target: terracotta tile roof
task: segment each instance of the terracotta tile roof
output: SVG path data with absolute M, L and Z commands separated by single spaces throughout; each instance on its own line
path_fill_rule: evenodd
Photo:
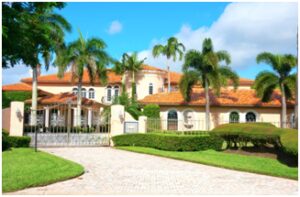
M 143 67 L 143 70 L 157 71 L 167 72 L 165 71 L 167 70 L 162 69 L 152 66 L 144 64 L 142 67 Z
M 216 97 L 211 91 L 210 94 L 210 100 L 212 106 L 249 106 L 256 107 L 254 106 L 269 107 L 281 107 L 281 97 L 279 92 L 273 93 L 271 101 L 267 102 L 262 102 L 256 95 L 254 90 L 246 90 L 242 89 L 234 91 L 235 90 L 230 90 L 222 89 L 220 97 Z M 168 93 L 160 93 L 152 95 L 147 96 L 143 99 L 139 101 L 142 104 L 148 104 L 152 103 L 160 105 L 205 105 L 205 97 L 204 92 L 202 88 L 194 88 L 192 94 L 190 103 L 185 102 L 182 95 L 179 91 Z M 288 104 L 290 106 L 294 104 L 294 101 L 289 101 Z
M 38 78 L 38 83 L 57 84 L 62 84 L 71 83 L 72 81 L 72 76 L 71 72 L 66 72 L 62 78 L 60 78 L 55 74 L 40 76 Z M 107 73 L 108 77 L 108 83 L 114 84 L 115 83 L 120 83 L 121 81 L 121 76 L 116 74 L 112 71 L 109 68 Z M 83 84 L 90 84 L 89 77 L 87 70 L 85 70 L 83 74 Z M 32 82 L 32 78 L 27 78 L 20 80 L 25 83 L 30 83 Z M 98 77 L 94 80 L 95 84 L 100 84 Z
M 71 103 L 76 105 L 77 100 L 77 96 L 74 94 L 70 92 L 64 92 L 66 93 L 61 93 L 38 98 L 38 104 L 44 105 L 59 104 L 66 104 L 71 101 L 73 102 Z M 97 106 L 99 107 L 104 106 L 104 105 L 93 100 L 85 98 L 82 98 L 82 105 L 89 106 Z M 31 103 L 31 99 L 27 100 L 26 99 L 25 103 Z
M 13 84 L 3 85 L 2 87 L 2 91 L 22 91 L 31 92 L 32 90 L 32 89 L 31 85 L 29 85 L 25 83 L 15 83 L 17 84 Z M 38 88 L 38 92 L 40 96 L 45 95 L 51 95 L 53 94 L 39 89 Z

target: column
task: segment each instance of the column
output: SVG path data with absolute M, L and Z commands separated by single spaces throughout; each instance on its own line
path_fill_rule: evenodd
M 10 130 L 9 135 L 12 136 L 23 136 L 23 132 L 24 112 L 24 102 L 11 102 L 11 106 L 10 123 Z
M 146 128 L 147 122 L 146 124 L 147 118 L 146 116 L 139 116 L 138 123 L 138 132 L 141 133 L 146 133 L 147 131 L 147 126 Z
M 77 122 L 78 124 L 77 119 L 78 118 L 77 111 L 78 111 L 77 108 L 72 108 L 73 110 L 73 123 L 74 125 L 72 126 L 77 126 Z
M 45 127 L 48 128 L 49 126 L 49 107 L 45 107 L 44 110 L 45 108 Z
M 92 127 L 92 109 L 90 108 L 88 108 L 88 126 L 91 127 Z

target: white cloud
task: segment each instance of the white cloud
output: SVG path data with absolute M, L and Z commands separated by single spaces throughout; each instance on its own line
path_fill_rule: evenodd
M 121 23 L 117 20 L 114 21 L 113 20 L 108 30 L 108 33 L 112 35 L 113 34 L 115 34 L 121 32 L 123 27 Z
M 226 50 L 231 54 L 232 62 L 231 66 L 238 69 L 245 69 L 245 68 L 256 64 L 255 61 L 256 55 L 261 52 L 266 51 L 277 53 L 289 53 L 296 54 L 297 30 L 297 3 L 231 3 L 226 8 L 218 20 L 209 27 L 200 27 L 196 29 L 192 29 L 189 25 L 185 24 L 183 25 L 178 33 L 174 35 L 185 45 L 187 49 L 201 49 L 202 42 L 205 37 L 209 37 L 212 38 L 214 44 L 215 50 Z M 149 49 L 139 53 L 140 57 L 147 57 L 146 63 L 164 68 L 166 59 L 163 57 L 153 59 L 151 52 L 153 45 L 153 40 Z M 171 65 L 172 70 L 180 71 L 181 69 L 182 62 L 176 62 Z

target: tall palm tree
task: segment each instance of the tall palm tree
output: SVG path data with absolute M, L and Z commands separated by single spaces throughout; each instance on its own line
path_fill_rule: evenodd
M 295 94 L 296 88 L 296 74 L 291 74 L 292 69 L 296 66 L 297 62 L 297 58 L 295 56 L 288 54 L 284 55 L 278 54 L 274 54 L 267 52 L 263 52 L 258 55 L 256 59 L 257 63 L 265 63 L 270 65 L 274 71 L 274 72 L 267 71 L 263 71 L 259 73 L 256 77 L 255 82 L 253 87 L 256 91 L 257 95 L 261 98 L 263 102 L 269 101 L 274 90 L 279 88 L 281 92 L 281 102 L 282 106 L 281 119 L 281 127 L 285 129 L 287 121 L 286 116 L 286 99 L 290 99 Z
M 82 85 L 82 81 L 85 68 L 88 73 L 90 82 L 93 86 L 96 76 L 102 84 L 106 84 L 107 80 L 107 71 L 106 67 L 111 61 L 110 57 L 105 50 L 106 46 L 105 42 L 98 38 L 84 39 L 80 31 L 79 33 L 79 39 L 72 42 L 67 46 L 63 47 L 58 53 L 56 60 L 56 64 L 59 68 L 58 72 L 58 76 L 62 77 L 68 68 L 71 67 L 72 79 L 73 83 L 76 80 L 78 88 L 77 101 L 77 116 L 78 114 L 77 122 L 77 126 L 81 126 L 81 115 Z
M 140 60 L 139 61 L 137 52 L 135 52 L 131 55 L 127 54 L 128 53 L 123 54 L 123 58 L 122 63 L 123 68 L 122 69 L 124 73 L 127 71 L 131 73 L 132 85 L 132 90 L 131 99 L 134 100 L 136 99 L 136 84 L 135 79 L 136 73 L 142 69 L 142 66 L 146 58 L 142 59 L 144 60 Z
M 2 28 L 6 31 L 3 37 L 3 56 L 2 67 L 9 67 L 8 64 L 12 67 L 19 62 L 20 62 L 32 68 L 32 103 L 31 124 L 36 126 L 37 94 L 37 81 L 38 71 L 41 65 L 41 57 L 43 58 L 46 70 L 50 67 L 51 56 L 59 45 L 64 42 L 64 31 L 71 31 L 71 26 L 61 15 L 54 13 L 54 8 L 61 9 L 66 5 L 60 2 L 61 3 L 50 2 L 46 3 L 36 2 L 15 2 L 13 3 L 4 3 L 2 4 L 5 14 L 3 17 L 3 24 Z
M 185 101 L 190 101 L 190 97 L 193 85 L 200 84 L 205 90 L 205 97 L 206 105 L 205 103 L 206 115 L 206 130 L 210 130 L 210 105 L 209 88 L 213 89 L 217 95 L 220 95 L 220 90 L 222 86 L 227 86 L 228 79 L 232 80 L 235 90 L 239 84 L 239 77 L 231 68 L 227 66 L 230 62 L 230 56 L 227 51 L 214 51 L 212 42 L 210 38 L 206 38 L 203 42 L 202 47 L 202 51 L 191 50 L 186 53 L 184 62 L 183 69 L 184 74 L 180 82 L 180 90 L 183 96 Z M 221 66 L 220 63 L 224 61 L 226 64 L 226 66 Z
M 117 74 L 122 75 L 122 92 L 125 92 L 126 90 L 125 83 L 126 79 L 126 75 L 125 74 L 128 69 L 127 60 L 126 62 L 127 56 L 127 55 L 125 52 L 122 56 L 122 57 L 121 61 L 115 61 L 114 64 L 113 71 Z
M 173 37 L 170 37 L 168 40 L 166 45 L 163 45 L 159 44 L 154 46 L 152 52 L 153 57 L 159 57 L 157 56 L 162 55 L 166 56 L 168 61 L 169 61 L 169 59 L 173 57 L 173 59 L 174 63 L 177 59 L 177 53 L 179 56 L 179 60 L 182 60 L 183 56 L 183 52 L 185 51 L 185 47 L 182 43 L 178 42 L 177 38 Z M 168 80 L 168 91 L 169 93 L 171 88 L 170 85 L 170 68 L 167 61 Z

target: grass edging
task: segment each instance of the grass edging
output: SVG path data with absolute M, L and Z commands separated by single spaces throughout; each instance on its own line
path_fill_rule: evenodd
M 71 179 L 80 176 L 84 173 L 84 167 L 77 163 L 57 156 L 43 151 L 38 151 L 36 154 L 32 148 L 14 148 L 10 151 L 4 151 L 2 154 L 3 161 L 2 174 L 2 191 L 6 193 L 20 190 L 33 187 L 43 186 Z M 11 161 L 15 161 L 14 163 Z
M 244 167 L 233 166 L 223 165 L 215 163 L 205 161 L 201 161 L 194 159 L 189 158 L 185 158 L 181 156 L 178 156 L 178 154 L 190 153 L 191 154 L 195 153 L 196 154 L 197 152 L 183 152 L 167 151 L 155 149 L 154 148 L 126 146 L 117 146 L 119 147 L 114 147 L 114 148 L 126 151 L 128 151 L 146 154 L 153 155 L 161 157 L 173 159 L 187 161 L 189 162 L 202 164 L 212 166 L 218 167 L 226 169 L 235 170 L 252 173 L 263 175 L 266 175 L 276 177 L 286 178 L 294 180 L 298 180 L 298 168 L 294 168 L 286 167 L 294 170 L 296 171 L 290 174 L 280 173 L 276 173 L 276 171 L 271 170 L 273 171 L 268 172 L 258 168 L 259 169 L 252 170 L 254 169 L 247 169 Z M 226 156 L 235 157 L 243 159 L 252 158 L 259 160 L 271 161 L 273 159 L 257 157 L 255 156 L 249 156 L 239 155 L 228 153 L 224 153 L 215 151 L 217 155 L 218 154 Z M 198 151 L 198 154 L 200 152 L 206 152 L 204 151 Z M 169 155 L 173 153 L 174 153 L 173 155 Z M 213 150 L 208 150 L 211 151 Z

